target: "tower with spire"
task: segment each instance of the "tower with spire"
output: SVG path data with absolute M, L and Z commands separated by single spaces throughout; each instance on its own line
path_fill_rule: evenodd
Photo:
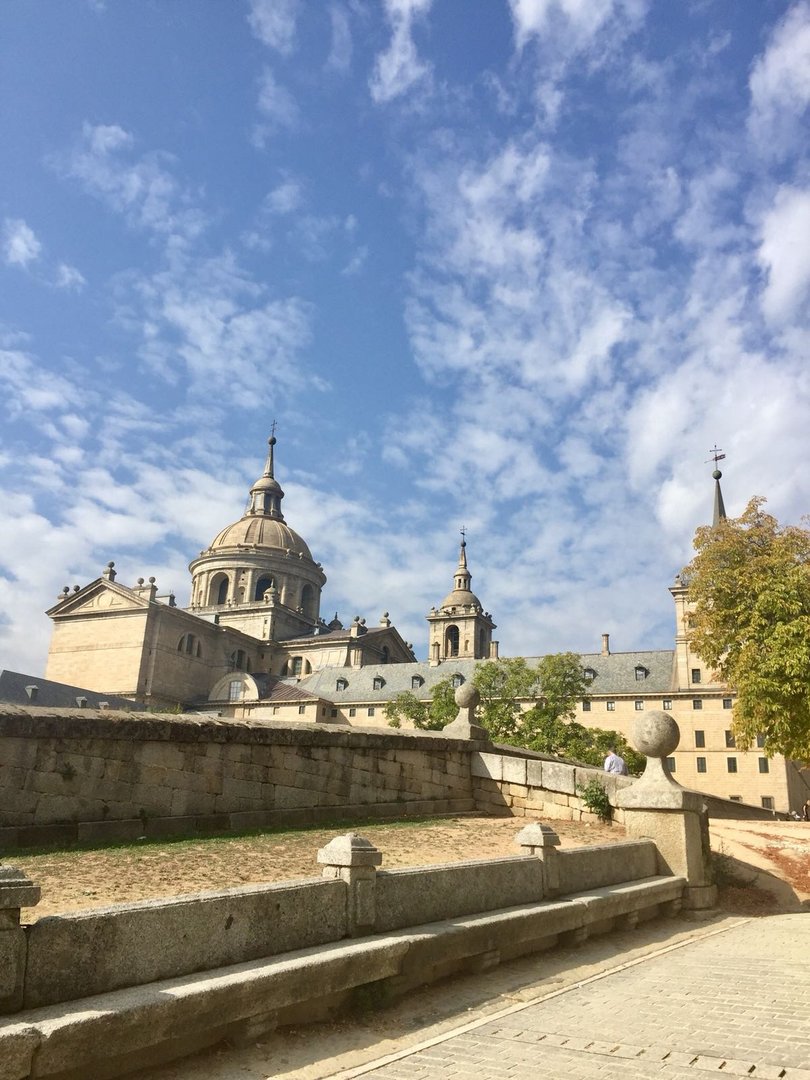
M 712 673 L 708 670 L 702 660 L 692 653 L 689 640 L 690 603 L 688 596 L 688 583 L 678 574 L 669 590 L 675 603 L 675 629 L 674 676 L 677 689 L 686 690 L 715 684 Z M 715 467 L 711 475 L 715 482 L 712 527 L 716 527 L 727 518 L 720 482 L 723 474 L 717 466 L 720 461 L 725 459 L 726 454 L 715 445 L 710 454 Z
M 466 549 L 466 530 L 462 527 L 458 564 L 453 578 L 453 588 L 438 607 L 433 607 L 427 617 L 429 628 L 429 660 L 432 665 L 455 658 L 486 659 L 497 656 L 497 642 L 492 640 L 492 633 L 496 626 L 489 612 L 485 612 L 479 599 L 471 590 L 471 574 L 468 568 Z

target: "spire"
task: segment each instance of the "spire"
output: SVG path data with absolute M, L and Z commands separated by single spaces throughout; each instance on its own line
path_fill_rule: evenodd
M 723 520 L 727 518 L 720 482 L 723 474 L 717 466 L 719 461 L 724 460 L 726 455 L 715 445 L 711 453 L 715 466 L 712 476 L 715 481 L 715 486 L 713 516 L 712 526 L 715 527 Z
M 455 575 L 455 590 L 470 590 L 471 575 L 467 567 L 466 548 L 466 530 L 463 525 L 460 530 L 461 534 L 461 539 L 458 566 Z
M 268 516 L 280 521 L 284 521 L 281 505 L 284 493 L 279 483 L 274 478 L 274 448 L 277 441 L 273 433 L 268 441 L 268 452 L 263 473 L 250 489 L 250 498 L 247 509 L 247 514 L 256 514 Z M 276 427 L 274 420 L 272 430 Z

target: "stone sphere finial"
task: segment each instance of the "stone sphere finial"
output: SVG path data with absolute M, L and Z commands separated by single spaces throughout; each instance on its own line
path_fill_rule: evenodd
M 722 473 L 719 469 L 715 469 L 712 474 L 712 478 L 716 480 L 718 480 L 722 478 Z
M 480 693 L 471 682 L 467 682 L 456 688 L 454 696 L 456 704 L 461 708 L 469 708 L 474 709 L 480 703 Z
M 631 743 L 638 751 L 648 757 L 661 758 L 669 757 L 678 745 L 680 740 L 680 733 L 677 723 L 670 714 L 660 710 L 653 710 L 634 720 Z

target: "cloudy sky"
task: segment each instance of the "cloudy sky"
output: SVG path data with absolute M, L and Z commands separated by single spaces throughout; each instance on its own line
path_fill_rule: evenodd
M 616 649 L 670 646 L 672 639 L 671 579 L 690 556 L 692 534 L 712 513 L 711 447 L 723 447 L 728 512 L 760 493 L 780 520 L 796 521 L 810 508 L 808 318 L 810 311 L 810 0 L 230 0 L 62 0 L 58 3 L 6 3 L 0 11 L 0 378 L 4 403 L 0 455 L 0 666 L 41 674 L 51 625 L 43 613 L 65 584 L 87 584 L 113 558 L 124 584 L 150 574 L 188 603 L 188 561 L 243 509 L 248 486 L 261 470 L 271 421 L 278 421 L 277 473 L 286 491 L 285 514 L 329 574 L 322 612 L 376 622 L 384 609 L 424 657 L 427 609 L 449 591 L 461 524 L 466 525 L 473 586 L 499 625 L 502 654 L 595 648 L 607 630 Z

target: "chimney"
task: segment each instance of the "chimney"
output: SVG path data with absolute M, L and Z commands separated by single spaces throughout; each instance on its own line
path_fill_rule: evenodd
M 601 655 L 606 657 L 610 655 L 609 633 L 603 633 L 602 638 Z

